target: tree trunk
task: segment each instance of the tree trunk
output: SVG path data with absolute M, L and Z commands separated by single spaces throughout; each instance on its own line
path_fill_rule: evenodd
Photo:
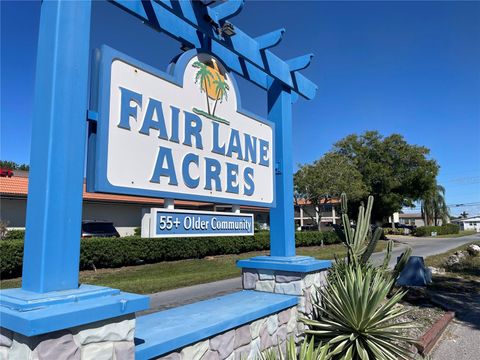
M 211 114 L 210 111 L 210 107 L 208 94 L 207 83 L 206 76 L 204 79 L 205 90 L 207 105 L 208 114 L 210 115 Z
M 212 115 L 213 117 L 215 114 L 216 108 L 219 98 L 219 92 L 221 91 L 217 90 L 216 96 L 216 100 L 215 101 L 213 110 Z

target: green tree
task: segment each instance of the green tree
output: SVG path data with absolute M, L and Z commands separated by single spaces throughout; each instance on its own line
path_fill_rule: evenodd
M 199 69 L 196 74 L 195 79 L 195 83 L 201 82 L 200 83 L 200 88 L 201 92 L 205 91 L 206 97 L 208 114 L 212 114 L 210 112 L 210 106 L 208 94 L 207 89 L 211 82 L 210 78 L 213 78 L 213 74 L 209 70 L 207 65 L 199 61 L 195 61 L 192 65 L 194 68 L 198 68 Z
M 217 73 L 217 78 L 212 82 L 215 86 L 216 92 L 216 99 L 215 101 L 213 110 L 212 115 L 215 115 L 215 113 L 218 101 L 223 102 L 223 99 L 228 100 L 228 96 L 227 93 L 229 90 L 229 86 L 226 82 L 226 81 L 222 80 L 221 76 Z
M 27 164 L 19 164 L 15 162 L 11 161 L 4 160 L 0 160 L 0 167 L 12 170 L 17 170 L 28 171 L 29 169 L 29 165 Z
M 469 214 L 465 211 L 464 210 L 461 214 L 460 212 L 460 217 L 464 219 L 465 219 L 467 218 Z
M 395 212 L 399 211 L 405 206 L 413 207 L 415 201 L 421 200 L 423 196 L 434 188 L 439 167 L 435 160 L 427 158 L 430 151 L 426 147 L 408 144 L 400 134 L 393 134 L 385 138 L 376 131 L 368 131 L 359 136 L 355 134 L 348 136 L 334 144 L 333 152 L 348 157 L 353 163 L 360 173 L 363 181 L 367 188 L 367 192 L 373 195 L 376 200 L 376 206 L 372 214 L 372 220 L 379 223 Z M 356 200 L 347 193 L 355 206 L 351 208 L 356 208 L 358 204 Z
M 438 220 L 442 219 L 444 225 L 446 223 L 449 217 L 449 213 L 448 208 L 446 204 L 445 197 L 445 189 L 443 186 L 436 184 L 432 190 L 426 192 L 422 198 L 421 203 L 421 208 L 422 216 L 426 225 L 438 225 Z
M 295 194 L 296 205 L 300 206 L 298 200 L 299 198 L 308 200 L 317 210 L 331 198 L 339 198 L 342 193 L 346 193 L 350 199 L 359 200 L 363 198 L 367 195 L 367 188 L 362 180 L 362 176 L 355 166 L 352 160 L 345 156 L 337 153 L 327 153 L 318 160 L 311 164 L 302 165 L 294 176 Z M 321 217 L 317 223 L 315 214 L 313 214 L 304 207 L 305 212 L 320 229 Z

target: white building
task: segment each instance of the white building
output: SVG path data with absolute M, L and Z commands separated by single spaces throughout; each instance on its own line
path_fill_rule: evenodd
M 472 217 L 463 219 L 458 219 L 452 220 L 452 223 L 458 224 L 460 226 L 460 230 L 465 231 L 469 231 L 473 230 L 477 232 L 480 232 L 480 216 L 474 216 L 476 217 Z

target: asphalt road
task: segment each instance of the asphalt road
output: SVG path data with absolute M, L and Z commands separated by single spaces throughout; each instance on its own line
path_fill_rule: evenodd
M 413 247 L 412 255 L 426 257 L 446 252 L 453 248 L 455 248 L 476 240 L 480 240 L 480 234 L 473 235 L 456 238 L 421 238 L 398 236 L 391 237 L 396 243 L 394 247 L 389 265 L 389 267 L 393 267 L 397 263 L 397 258 L 405 251 L 407 247 Z M 372 255 L 371 259 L 373 263 L 378 264 L 383 263 L 385 251 L 381 253 L 376 253 Z
M 242 286 L 241 277 L 182 288 L 161 292 L 150 295 L 150 312 L 162 310 L 169 308 L 187 304 L 215 297 L 241 290 Z M 413 248 L 413 255 L 425 257 L 445 252 L 451 249 L 475 240 L 480 240 L 480 234 L 456 238 L 435 239 L 429 238 L 417 238 L 395 237 L 396 243 L 393 251 L 392 258 L 389 265 L 392 267 L 395 265 L 397 257 L 409 246 Z M 383 263 L 384 253 L 376 253 L 371 256 L 374 263 Z

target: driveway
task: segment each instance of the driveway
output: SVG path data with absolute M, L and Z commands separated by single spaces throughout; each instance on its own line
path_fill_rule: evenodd
M 241 277 L 237 278 L 229 279 L 210 283 L 191 286 L 157 293 L 150 295 L 150 305 L 151 309 L 148 312 L 158 311 L 207 299 L 231 293 L 242 289 Z M 392 267 L 396 264 L 396 258 L 409 246 L 413 248 L 413 255 L 424 257 L 441 253 L 475 240 L 480 240 L 480 234 L 456 238 L 432 239 L 434 238 L 417 238 L 407 237 L 395 238 L 396 244 L 393 251 L 392 258 L 389 265 Z M 383 263 L 384 253 L 374 253 L 372 256 L 373 263 Z

